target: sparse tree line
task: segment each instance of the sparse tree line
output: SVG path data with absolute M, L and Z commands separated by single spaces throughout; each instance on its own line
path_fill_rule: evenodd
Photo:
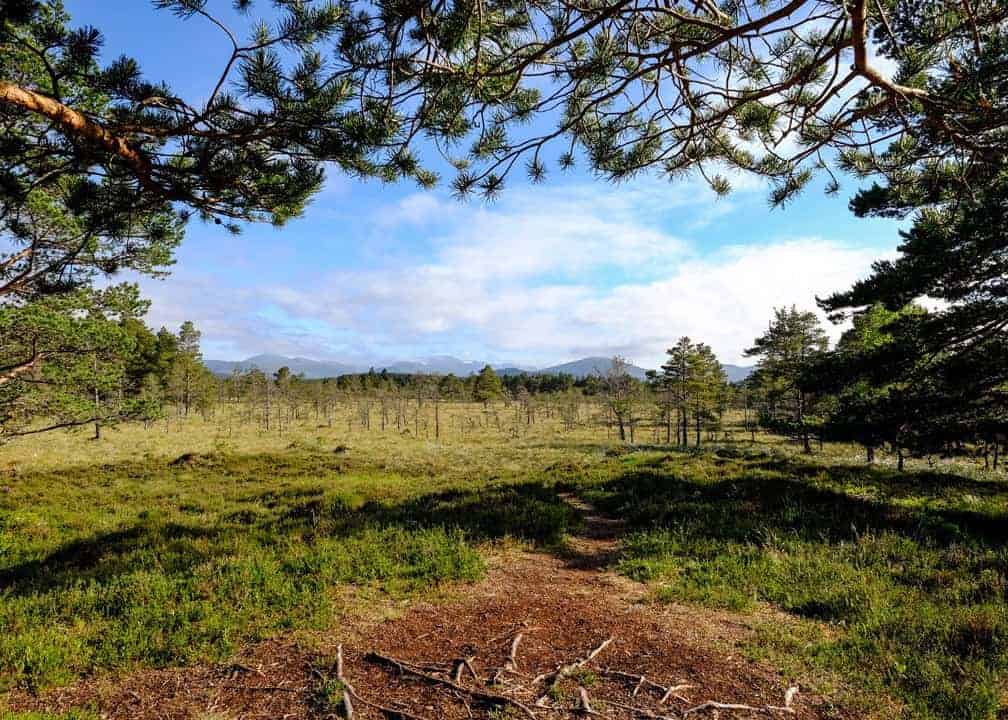
M 636 443 L 644 430 L 665 443 L 696 444 L 717 431 L 724 406 L 742 410 L 748 429 L 759 425 L 792 436 L 809 452 L 815 439 L 861 443 L 869 460 L 877 447 L 890 446 L 898 455 L 981 450 L 995 466 L 1005 437 L 1008 336 L 1008 4 L 994 0 L 943 2 L 787 0 L 696 3 L 691 7 L 641 1 L 592 4 L 524 2 L 372 3 L 274 0 L 275 23 L 250 23 L 250 34 L 226 26 L 205 0 L 157 0 L 180 21 L 212 23 L 232 50 L 209 97 L 195 100 L 143 75 L 138 62 L 124 56 L 102 66 L 100 30 L 73 27 L 59 0 L 7 0 L 0 8 L 0 436 L 92 423 L 216 411 L 227 391 L 203 367 L 189 337 L 177 334 L 171 363 L 151 364 L 168 340 L 142 326 L 146 304 L 134 286 L 98 283 L 126 271 L 165 276 L 188 222 L 195 217 L 237 232 L 240 222 L 282 222 L 301 213 L 323 182 L 325 165 L 353 175 L 437 185 L 440 176 L 419 159 L 421 143 L 453 168 L 455 192 L 496 197 L 508 176 L 524 171 L 533 182 L 581 162 L 602 176 L 619 179 L 650 170 L 672 178 L 695 172 L 720 194 L 730 191 L 725 168 L 770 179 L 772 203 L 784 204 L 824 172 L 827 192 L 837 194 L 844 173 L 862 185 L 849 202 L 856 216 L 912 217 L 895 260 L 876 263 L 869 278 L 817 302 L 831 317 L 852 319 L 853 327 L 831 351 L 810 314 L 782 308 L 749 350 L 760 368 L 743 387 L 729 388 L 706 346 L 685 339 L 670 349 L 666 364 L 643 384 L 614 369 L 587 384 L 550 387 L 489 375 L 457 380 L 495 427 L 516 429 L 552 412 L 568 427 L 586 421 L 570 397 L 592 397 L 607 431 Z M 421 415 L 438 436 L 440 403 L 459 391 L 415 382 L 358 392 L 358 422 L 405 425 L 408 412 L 380 394 L 411 396 L 413 432 L 420 434 Z M 285 404 L 300 379 L 246 378 L 243 398 L 270 427 L 304 415 L 304 403 Z M 925 296 L 940 302 L 930 311 L 914 303 Z M 888 76 L 875 58 L 896 69 Z

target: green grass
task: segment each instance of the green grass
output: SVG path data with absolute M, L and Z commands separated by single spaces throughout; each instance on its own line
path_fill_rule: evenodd
M 36 687 L 67 682 L 80 673 L 136 665 L 159 666 L 225 657 L 241 643 L 290 629 L 338 626 L 341 587 L 366 584 L 394 596 L 412 596 L 445 582 L 474 581 L 484 572 L 478 542 L 511 536 L 543 543 L 556 542 L 575 520 L 574 513 L 540 483 L 516 483 L 444 488 L 429 477 L 360 467 L 338 455 L 292 450 L 278 455 L 185 457 L 181 462 L 144 461 L 23 475 L 0 498 L 0 627 L 0 683 Z
M 785 656 L 797 669 L 816 669 L 845 678 L 853 701 L 859 694 L 867 705 L 888 694 L 894 695 L 909 718 L 993 718 L 1003 704 L 1003 676 L 1008 667 L 1008 525 L 1005 521 L 1008 490 L 1004 482 L 922 472 L 905 475 L 778 456 L 729 452 L 722 455 L 641 454 L 627 461 L 624 473 L 588 494 L 600 507 L 625 517 L 634 531 L 626 538 L 621 570 L 630 577 L 654 584 L 656 600 L 693 603 L 748 613 L 768 604 L 805 622 L 793 624 L 768 622 L 748 648 L 755 655 L 780 661 Z
M 197 419 L 166 431 L 124 427 L 91 444 L 84 433 L 50 436 L 0 448 L 0 688 L 52 686 L 85 674 L 226 658 L 245 642 L 294 631 L 337 632 L 348 603 L 382 596 L 409 599 L 480 578 L 488 550 L 500 540 L 513 538 L 562 553 L 564 535 L 577 530 L 581 519 L 557 494 L 573 490 L 628 524 L 618 569 L 649 586 L 654 602 L 677 602 L 754 614 L 743 650 L 849 706 L 873 709 L 878 717 L 987 719 L 1003 716 L 1008 694 L 1008 487 L 1003 474 L 984 474 L 973 463 L 913 464 L 911 473 L 863 466 L 858 450 L 837 445 L 807 459 L 776 437 L 688 453 L 658 447 L 620 448 L 589 427 L 567 434 L 545 420 L 515 439 L 508 427 L 471 434 L 446 408 L 445 427 L 457 430 L 441 443 L 378 432 L 366 433 L 306 426 L 280 437 L 240 428 L 233 436 Z M 335 684 L 320 702 L 339 704 Z M 48 716 L 0 716 L 4 720 L 48 720 Z

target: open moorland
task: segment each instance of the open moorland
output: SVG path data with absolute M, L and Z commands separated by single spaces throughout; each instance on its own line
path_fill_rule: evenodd
M 494 422 L 505 406 L 445 403 L 441 438 L 304 419 L 273 432 L 194 417 L 108 429 L 97 442 L 88 433 L 46 434 L 0 448 L 0 687 L 3 718 L 203 718 L 344 716 L 426 718 L 575 717 L 589 712 L 612 718 L 705 716 L 721 703 L 741 706 L 733 714 L 837 718 L 988 718 L 1004 701 L 1003 673 L 1007 665 L 1008 490 L 1002 474 L 970 459 L 911 459 L 901 474 L 884 454 L 869 468 L 858 449 L 832 443 L 810 456 L 783 438 L 728 431 L 696 451 L 655 444 L 623 445 L 596 421 L 566 426 L 547 416 L 522 425 Z

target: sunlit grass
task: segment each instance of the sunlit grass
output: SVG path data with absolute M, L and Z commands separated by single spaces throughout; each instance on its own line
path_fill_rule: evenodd
M 551 551 L 580 521 L 557 492 L 574 490 L 628 524 L 618 570 L 648 585 L 654 601 L 683 603 L 756 614 L 757 632 L 744 640 L 743 652 L 779 667 L 793 679 L 885 717 L 992 719 L 1002 704 L 1008 659 L 1008 490 L 1002 474 L 985 473 L 975 460 L 915 459 L 901 475 L 885 455 L 876 468 L 866 468 L 858 448 L 829 445 L 810 458 L 785 439 L 760 436 L 754 444 L 740 431 L 698 452 L 648 445 L 623 449 L 603 427 L 585 424 L 568 433 L 554 420 L 518 424 L 508 408 L 445 405 L 441 438 L 353 427 L 343 418 L 325 427 L 310 420 L 279 433 L 200 419 L 110 429 L 96 442 L 85 432 L 39 436 L 0 449 L 0 685 L 41 687 L 119 668 L 187 663 L 226 657 L 244 642 L 297 630 L 337 631 L 349 598 L 366 594 L 408 599 L 479 579 L 492 546 L 511 537 Z

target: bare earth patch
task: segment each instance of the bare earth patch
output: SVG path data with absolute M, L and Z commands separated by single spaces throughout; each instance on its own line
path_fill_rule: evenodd
M 741 657 L 733 648 L 752 630 L 750 617 L 693 608 L 642 603 L 643 587 L 603 569 L 616 553 L 619 522 L 595 515 L 591 508 L 567 498 L 587 515 L 587 528 L 560 556 L 511 550 L 491 558 L 488 577 L 443 602 L 414 604 L 399 616 L 378 621 L 352 618 L 317 647 L 307 648 L 284 638 L 247 647 L 231 664 L 141 671 L 117 677 L 94 678 L 35 696 L 20 691 L 9 698 L 11 710 L 61 710 L 94 706 L 103 716 L 133 720 L 199 718 L 265 719 L 346 717 L 346 709 L 339 701 L 337 648 L 342 646 L 342 677 L 351 688 L 352 717 L 440 719 L 549 717 L 678 718 L 691 709 L 690 717 L 838 718 L 835 706 L 804 691 L 788 693 L 790 683 L 772 669 Z M 707 701 L 748 706 L 752 709 L 702 707 Z

